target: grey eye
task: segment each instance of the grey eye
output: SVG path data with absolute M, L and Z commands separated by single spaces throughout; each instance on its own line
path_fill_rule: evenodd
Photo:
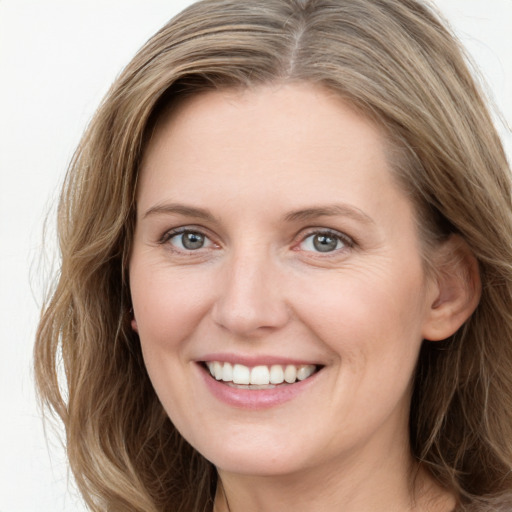
M 349 244 L 343 240 L 342 237 L 333 233 L 325 232 L 314 233 L 306 237 L 301 243 L 301 248 L 306 251 L 318 252 L 325 253 L 334 251 L 345 247 Z
M 172 245 L 178 248 L 188 250 L 196 250 L 204 247 L 205 243 L 205 236 L 198 232 L 187 231 L 176 235 L 172 237 L 170 241 Z
M 318 234 L 313 236 L 313 244 L 316 250 L 320 252 L 329 252 L 337 249 L 339 243 L 339 239 L 335 236 L 324 234 Z

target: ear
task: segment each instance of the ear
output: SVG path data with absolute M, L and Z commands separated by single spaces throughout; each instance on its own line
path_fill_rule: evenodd
M 423 329 L 423 338 L 432 341 L 439 341 L 447 338 L 456 332 L 475 310 L 479 302 L 481 294 L 481 283 L 478 262 L 465 241 L 459 235 L 453 235 L 438 248 L 433 258 L 433 291 Z
M 137 322 L 135 318 L 133 308 L 130 309 L 131 321 L 131 327 L 134 332 L 138 333 L 138 327 Z

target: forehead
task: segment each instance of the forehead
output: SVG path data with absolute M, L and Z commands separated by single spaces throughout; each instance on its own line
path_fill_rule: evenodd
M 168 109 L 157 124 L 144 156 L 138 192 L 138 206 L 147 207 L 152 202 L 176 200 L 175 195 L 186 196 L 200 203 L 207 201 L 211 204 L 248 195 L 243 205 L 244 212 L 270 201 L 292 208 L 306 206 L 310 203 L 358 201 L 366 208 L 376 210 L 386 199 L 386 190 L 391 194 L 397 194 L 388 159 L 388 141 L 382 129 L 357 112 L 336 94 L 322 87 L 308 84 L 290 84 L 249 89 L 210 91 L 189 97 Z
M 161 154 L 166 146 L 176 158 L 181 158 L 188 150 L 196 161 L 209 159 L 213 164 L 217 156 L 225 157 L 246 154 L 248 161 L 250 153 L 259 153 L 258 163 L 273 159 L 276 165 L 274 170 L 278 171 L 279 158 L 284 162 L 287 157 L 315 153 L 314 157 L 319 159 L 321 149 L 335 146 L 341 151 L 349 148 L 364 153 L 366 157 L 387 160 L 389 143 L 383 130 L 363 116 L 335 93 L 323 87 L 306 83 L 265 86 L 248 89 L 233 89 L 209 91 L 190 96 L 172 104 L 164 110 L 157 123 L 145 151 L 142 170 L 146 170 L 153 165 L 157 154 Z M 349 150 L 344 154 L 349 157 Z

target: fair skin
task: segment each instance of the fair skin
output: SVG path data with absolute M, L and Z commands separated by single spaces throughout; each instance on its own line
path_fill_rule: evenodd
M 219 489 L 215 510 L 232 512 L 338 510 L 346 512 L 423 510 L 443 512 L 454 509 L 454 497 L 440 489 L 414 462 L 409 451 L 408 418 L 412 378 L 422 339 L 442 339 L 453 333 L 472 311 L 468 300 L 461 298 L 463 286 L 426 276 L 412 203 L 397 185 L 386 157 L 386 143 L 381 131 L 332 94 L 314 85 L 294 84 L 239 91 L 206 92 L 183 102 L 160 121 L 145 153 L 137 195 L 137 222 L 130 264 L 130 282 L 135 317 L 131 325 L 139 334 L 147 370 L 162 404 L 181 434 L 217 467 L 224 491 Z M 287 366 L 304 373 L 304 381 L 269 385 L 269 374 L 278 380 Z M 250 387 L 242 380 L 256 367 L 263 377 Z M 236 379 L 228 367 L 241 364 Z

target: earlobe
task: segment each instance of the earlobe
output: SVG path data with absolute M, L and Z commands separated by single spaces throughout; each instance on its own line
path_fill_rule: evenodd
M 447 338 L 455 333 L 471 315 L 478 305 L 481 294 L 481 283 L 478 262 L 465 241 L 459 235 L 452 235 L 439 249 L 434 259 L 435 274 L 434 279 L 436 283 L 435 289 L 423 329 L 423 338 L 432 341 L 439 341 Z
M 133 307 L 130 307 L 128 314 L 130 318 L 130 323 L 132 330 L 138 334 L 138 327 L 137 322 L 135 318 L 134 311 Z

